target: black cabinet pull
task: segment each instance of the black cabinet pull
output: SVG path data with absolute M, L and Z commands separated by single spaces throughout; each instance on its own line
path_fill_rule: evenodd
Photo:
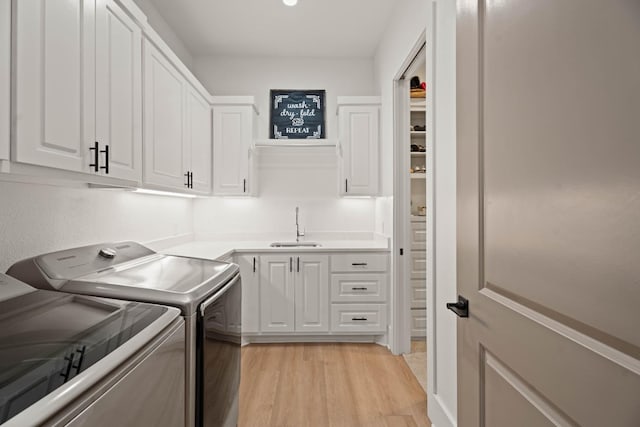
M 246 179 L 243 179 L 243 192 L 246 193 L 247 189 L 246 183 Z
M 297 257 L 297 272 L 300 272 L 300 257 Z
M 352 318 L 352 321 L 365 321 L 369 320 L 365 317 L 356 317 Z
M 290 257 L 290 272 L 293 272 L 293 259 L 294 258 Z
M 188 188 L 190 188 L 190 174 L 191 173 L 187 172 L 183 175 L 186 177 L 186 183 L 184 185 Z
M 349 192 L 348 191 L 348 179 L 345 179 L 345 193 Z
M 469 304 L 468 300 L 463 297 L 459 295 L 458 298 L 458 302 L 454 303 L 446 303 L 446 308 L 454 312 L 458 316 L 464 318 L 469 317 Z
M 109 153 L 110 155 L 109 149 L 109 145 L 105 145 L 105 149 L 104 150 L 100 150 L 100 154 L 101 153 L 105 154 L 105 166 L 100 166 L 100 169 L 103 169 L 105 172 L 105 174 L 109 174 Z
M 190 175 L 190 188 L 193 189 L 193 173 L 191 170 Z
M 352 290 L 367 290 L 367 288 L 365 287 L 352 287 Z
M 360 262 L 358 263 L 352 263 L 352 266 L 366 266 L 369 264 Z
M 255 274 L 256 270 L 256 257 L 253 257 L 253 271 Z
M 93 163 L 90 163 L 89 167 L 90 167 L 94 168 L 94 172 L 99 172 L 99 144 L 96 140 L 93 145 L 95 146 L 88 148 L 91 150 L 89 151 L 94 151 L 93 156 L 94 154 L 94 159 Z

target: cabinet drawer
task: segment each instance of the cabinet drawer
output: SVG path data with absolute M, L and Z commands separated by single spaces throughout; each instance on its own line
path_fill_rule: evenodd
M 423 220 L 419 222 L 411 222 L 411 250 L 426 250 L 426 224 Z
M 412 316 L 411 317 L 411 328 L 412 334 L 411 332 L 412 337 L 426 337 L 426 325 L 427 321 L 426 314 L 426 310 L 422 309 L 412 309 L 411 312 Z
M 380 254 L 364 253 L 360 254 L 354 253 L 352 254 L 331 255 L 331 266 L 332 272 L 361 272 L 365 271 L 376 272 L 386 272 L 388 268 L 388 254 Z
M 331 330 L 335 333 L 351 333 L 358 332 L 385 333 L 387 326 L 386 304 L 332 304 L 331 309 Z
M 332 302 L 386 302 L 387 275 L 376 273 L 349 273 L 345 274 L 331 274 L 331 294 Z
M 426 281 L 423 279 L 419 279 L 417 280 L 411 280 L 411 308 L 426 308 Z
M 411 251 L 410 262 L 410 279 L 426 279 L 426 251 Z

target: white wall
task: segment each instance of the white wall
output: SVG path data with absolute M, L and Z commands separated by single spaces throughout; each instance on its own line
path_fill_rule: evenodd
M 23 258 L 61 249 L 109 241 L 132 240 L 146 243 L 157 240 L 192 233 L 192 200 L 136 194 L 120 191 L 110 191 L 81 188 L 67 188 L 44 185 L 0 181 L 0 267 L 3 273 L 10 265 Z
M 420 40 L 420 36 L 425 30 L 426 25 L 427 1 L 421 0 L 400 0 L 390 21 L 375 55 L 374 62 L 375 77 L 379 92 L 382 98 L 381 123 L 381 135 L 382 147 L 381 158 L 385 160 L 381 165 L 382 181 L 382 194 L 389 196 L 393 194 L 393 142 L 394 138 L 393 121 L 394 117 L 393 110 L 393 98 L 394 79 L 401 70 L 402 65 L 409 56 L 416 43 Z
M 259 197 L 251 199 L 216 198 L 195 201 L 194 226 L 198 237 L 221 233 L 268 233 L 288 233 L 295 237 L 294 210 L 296 205 L 301 207 L 301 223 L 310 232 L 350 231 L 373 232 L 375 228 L 375 199 L 344 199 L 338 197 L 338 180 L 337 157 L 333 149 L 310 150 L 285 150 L 264 148 L 257 162 Z M 325 89 L 327 98 L 326 130 L 328 139 L 337 139 L 336 96 L 377 94 L 374 83 L 372 60 L 360 59 L 203 57 L 196 58 L 194 73 L 213 95 L 254 95 L 261 113 L 258 119 L 258 139 L 268 139 L 269 121 L 269 89 Z
M 378 95 L 377 87 L 374 83 L 373 61 L 369 59 L 282 58 L 260 57 L 197 57 L 194 66 L 194 73 L 212 95 L 248 95 L 255 96 L 261 114 L 258 119 L 258 138 L 267 139 L 269 134 L 269 89 L 326 89 L 326 123 L 327 139 L 337 139 L 336 96 L 365 95 Z
M 161 37 L 185 65 L 191 70 L 193 70 L 194 58 L 193 56 L 186 46 L 171 27 L 162 16 L 150 0 L 133 0 L 145 14 L 150 25 Z
M 257 161 L 259 180 L 259 198 L 222 198 L 196 199 L 194 206 L 194 227 L 197 238 L 211 238 L 222 234 L 271 233 L 283 234 L 283 238 L 295 239 L 295 207 L 300 206 L 300 225 L 306 229 L 310 240 L 315 232 L 373 232 L 375 225 L 375 199 L 351 199 L 338 197 L 337 157 L 332 149 L 283 150 L 264 147 Z

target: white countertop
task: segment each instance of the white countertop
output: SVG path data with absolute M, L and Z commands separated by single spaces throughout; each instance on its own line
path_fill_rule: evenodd
M 269 245 L 277 241 L 291 241 L 282 239 L 276 240 L 238 240 L 234 241 L 206 240 L 194 241 L 164 249 L 162 253 L 208 259 L 224 259 L 236 253 L 249 252 L 253 253 L 257 252 L 261 253 L 322 252 L 349 252 L 353 251 L 364 252 L 389 252 L 387 239 L 334 240 L 311 239 L 307 240 L 319 243 L 321 247 L 294 247 L 274 248 Z

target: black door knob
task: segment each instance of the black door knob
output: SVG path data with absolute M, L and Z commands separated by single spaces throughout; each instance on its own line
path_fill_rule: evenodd
M 469 304 L 468 300 L 461 296 L 458 296 L 458 302 L 454 303 L 446 303 L 446 307 L 460 317 L 469 317 Z

